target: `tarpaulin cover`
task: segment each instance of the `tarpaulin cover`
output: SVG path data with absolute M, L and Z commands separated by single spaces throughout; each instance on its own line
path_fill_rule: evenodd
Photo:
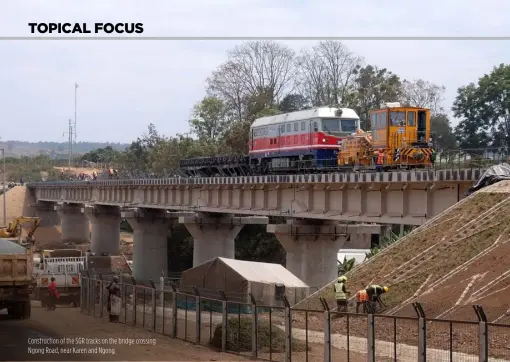
M 5 239 L 0 239 L 0 254 L 24 254 L 27 252 L 26 248 L 16 243 L 15 240 Z
M 498 165 L 493 166 L 486 170 L 486 171 L 478 180 L 475 185 L 468 189 L 466 195 L 469 195 L 485 187 L 493 184 L 503 180 L 510 180 L 510 165 L 506 163 L 503 163 Z

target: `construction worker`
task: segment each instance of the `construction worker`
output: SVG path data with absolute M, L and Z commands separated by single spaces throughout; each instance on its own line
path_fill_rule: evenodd
M 363 305 L 363 313 L 367 313 L 368 315 L 369 308 L 367 304 L 368 304 L 368 295 L 365 289 L 361 290 L 356 293 L 356 312 L 358 315 L 359 311 L 359 307 Z
M 377 303 L 382 308 L 385 306 L 381 299 L 382 295 L 388 292 L 389 288 L 385 286 L 376 285 L 372 285 L 365 289 L 368 297 L 368 303 L 370 307 L 369 310 L 370 313 L 375 313 L 376 311 Z
M 340 276 L 334 286 L 335 296 L 335 297 L 337 304 L 337 310 L 340 312 L 347 312 L 347 296 L 348 292 L 346 289 L 345 282 L 346 284 L 347 278 L 344 276 Z
M 376 161 L 376 170 L 377 172 L 381 172 L 383 171 L 384 159 L 385 155 L 384 154 L 383 149 L 378 149 L 378 151 Z
M 56 286 L 55 278 L 51 276 L 50 281 L 50 282 L 48 286 L 48 296 L 49 296 L 47 305 L 49 310 L 55 310 L 56 308 L 56 303 L 58 298 L 59 300 L 59 294 L 58 290 Z

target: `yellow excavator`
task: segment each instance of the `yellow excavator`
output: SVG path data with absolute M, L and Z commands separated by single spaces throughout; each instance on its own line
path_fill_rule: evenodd
M 40 219 L 37 217 L 30 217 L 20 216 L 22 217 L 17 217 L 7 226 L 0 227 L 0 238 L 15 238 L 21 236 L 21 224 L 32 223 L 32 228 L 30 229 L 26 238 L 26 242 L 27 242 L 33 245 L 35 242 L 34 234 L 40 224 Z

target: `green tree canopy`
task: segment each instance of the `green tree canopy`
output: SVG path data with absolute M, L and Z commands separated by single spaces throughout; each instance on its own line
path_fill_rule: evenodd
M 510 147 L 510 65 L 501 64 L 493 68 L 492 72 L 483 76 L 478 80 L 477 84 L 471 83 L 458 89 L 458 94 L 454 102 L 452 109 L 456 117 L 461 118 L 460 122 L 456 129 L 456 134 L 461 148 L 470 148 L 468 149 L 491 147 Z

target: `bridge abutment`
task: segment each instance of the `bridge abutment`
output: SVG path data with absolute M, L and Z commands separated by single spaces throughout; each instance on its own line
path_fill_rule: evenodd
M 184 224 L 194 239 L 193 250 L 193 267 L 197 266 L 217 257 L 222 257 L 235 259 L 235 238 L 241 230 L 244 225 L 251 224 L 268 224 L 268 217 L 235 217 L 228 214 L 199 213 L 195 216 L 179 217 L 179 223 Z
M 57 211 L 61 221 L 61 240 L 64 242 L 82 243 L 90 241 L 90 225 L 89 221 L 81 211 L 81 204 L 67 203 L 54 206 L 54 210 Z
M 370 248 L 371 234 L 380 232 L 380 225 L 341 225 L 337 222 L 333 221 L 301 220 L 289 220 L 287 224 L 272 224 L 267 226 L 267 232 L 274 233 L 286 251 L 286 268 L 312 288 L 320 288 L 335 279 L 338 275 L 337 253 L 341 248 L 350 249 L 365 249 Z
M 91 252 L 98 254 L 106 253 L 109 254 L 117 254 L 120 247 L 120 223 L 121 219 L 119 207 L 113 206 L 95 205 L 97 206 L 86 206 L 82 208 L 83 216 L 87 218 L 92 226 L 91 235 Z

